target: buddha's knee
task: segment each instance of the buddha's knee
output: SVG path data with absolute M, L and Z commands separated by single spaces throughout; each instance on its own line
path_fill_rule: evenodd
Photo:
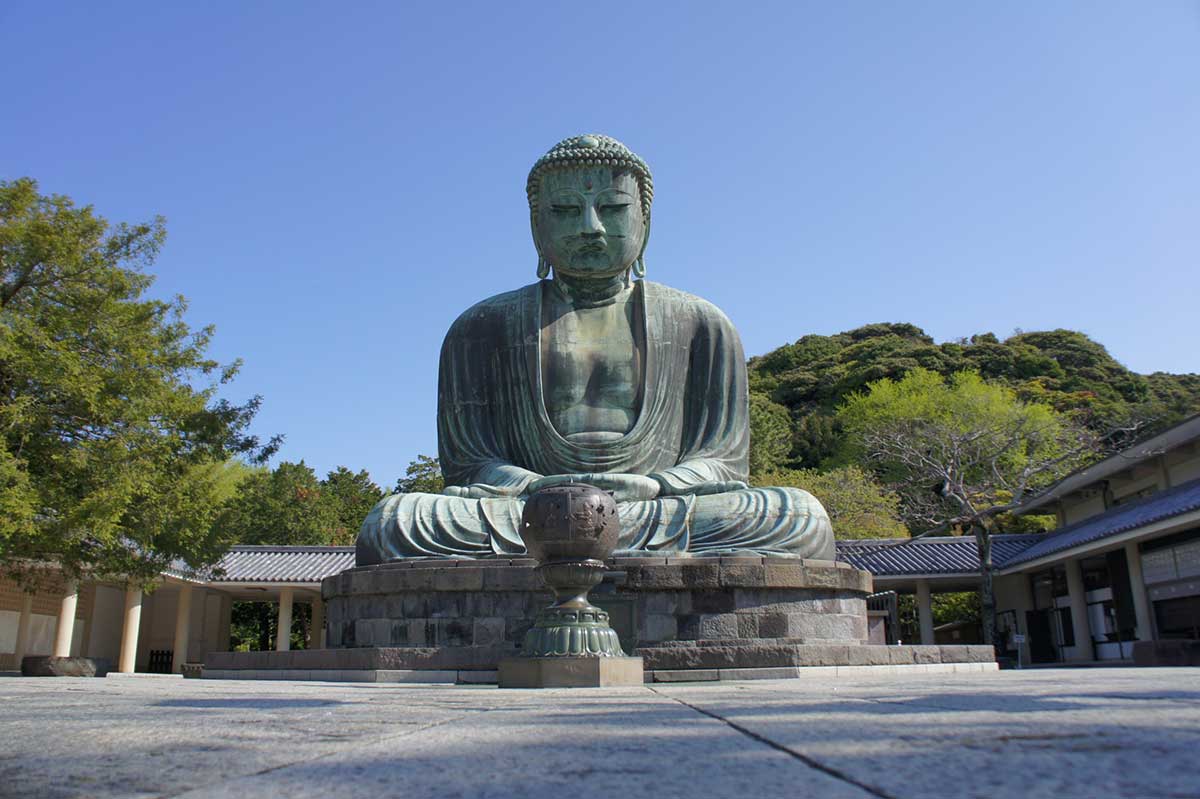
M 797 511 L 804 511 L 828 519 L 827 513 L 817 498 L 809 492 L 799 488 L 791 487 L 771 487 L 763 489 L 776 493 L 782 504 Z
M 737 491 L 697 497 L 697 508 L 702 511 L 736 515 L 768 515 L 772 516 L 793 515 L 811 516 L 828 522 L 828 517 L 822 505 L 812 494 L 802 489 L 791 487 L 754 487 Z

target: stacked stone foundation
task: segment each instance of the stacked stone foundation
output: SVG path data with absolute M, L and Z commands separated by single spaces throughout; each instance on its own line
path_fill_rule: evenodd
M 785 675 L 805 667 L 910 666 L 991 661 L 991 648 L 945 647 L 884 647 L 868 645 L 866 597 L 872 590 L 871 574 L 838 562 L 747 557 L 723 558 L 647 558 L 612 559 L 603 583 L 590 593 L 591 601 L 607 610 L 626 654 L 644 657 L 648 679 L 725 679 Z M 322 582 L 328 649 L 278 653 L 215 653 L 205 660 L 205 676 L 311 679 L 353 679 L 417 681 L 424 672 L 432 681 L 491 682 L 500 660 L 517 655 L 537 611 L 553 601 L 531 559 L 450 560 L 432 558 L 349 569 Z
M 870 574 L 830 561 L 777 561 L 758 558 L 680 559 L 614 559 L 603 583 L 589 594 L 593 602 L 608 610 L 626 652 L 671 641 L 763 639 L 792 639 L 814 642 L 860 643 L 867 637 L 865 598 L 871 587 Z M 323 591 L 327 612 L 327 642 L 330 647 L 485 647 L 518 648 L 537 611 L 552 602 L 532 561 L 415 561 L 348 570 L 324 582 Z

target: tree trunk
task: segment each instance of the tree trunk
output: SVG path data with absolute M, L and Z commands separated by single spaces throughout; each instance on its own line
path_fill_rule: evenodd
M 311 604 L 304 604 L 299 606 L 299 620 L 302 630 L 302 639 L 304 643 L 303 649 L 312 648 L 311 611 Z
M 981 580 L 980 594 L 981 604 L 981 620 L 983 643 L 995 646 L 998 637 L 996 630 L 996 610 L 993 581 L 992 545 L 990 531 L 985 523 L 977 523 L 973 527 L 980 562 Z

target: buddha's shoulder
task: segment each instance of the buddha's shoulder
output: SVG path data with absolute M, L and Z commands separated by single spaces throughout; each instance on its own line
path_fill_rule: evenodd
M 689 316 L 697 323 L 711 325 L 733 329 L 732 323 L 723 311 L 710 301 L 690 293 L 662 284 L 649 281 L 643 281 L 648 300 L 677 317 L 683 315 Z
M 492 296 L 479 301 L 462 312 L 451 326 L 449 333 L 463 332 L 481 327 L 487 327 L 510 321 L 529 303 L 536 302 L 539 284 L 534 283 L 517 289 Z

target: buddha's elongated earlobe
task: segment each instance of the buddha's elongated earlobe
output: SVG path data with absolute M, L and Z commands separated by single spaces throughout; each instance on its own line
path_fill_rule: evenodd
M 539 255 L 537 270 L 537 275 L 539 279 L 546 279 L 550 273 L 550 265 L 544 258 Z
M 646 269 L 644 255 L 646 249 L 648 245 L 650 230 L 650 219 L 647 212 L 644 224 L 643 243 L 637 259 L 632 267 L 633 276 L 639 279 L 644 279 L 646 274 Z

